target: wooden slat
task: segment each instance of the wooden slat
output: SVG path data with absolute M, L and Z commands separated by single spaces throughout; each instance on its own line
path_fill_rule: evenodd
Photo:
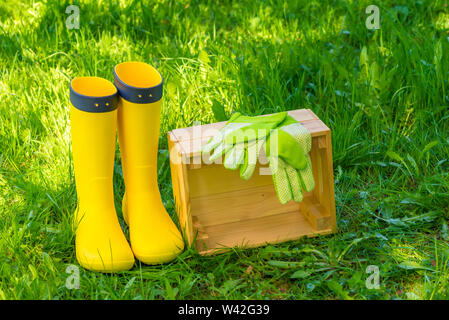
M 336 212 L 335 201 L 334 179 L 333 172 L 332 150 L 331 135 L 330 131 L 326 131 L 326 140 L 327 144 L 326 148 L 320 151 L 324 154 L 323 158 L 324 162 L 322 166 L 326 168 L 324 171 L 324 177 L 326 178 L 327 192 L 323 197 L 321 204 L 328 209 L 330 216 L 331 227 L 333 232 L 337 232 Z
M 199 135 L 198 139 L 183 139 L 180 141 L 178 143 L 181 153 L 188 158 L 193 157 L 200 154 L 200 147 L 208 142 L 213 135 L 209 130 L 209 132 L 202 129 L 198 135 Z M 307 128 L 311 134 L 312 138 L 322 136 L 324 131 L 323 132 L 322 122 L 318 120 L 313 120 L 302 124 Z M 218 130 L 212 132 L 216 134 Z
M 226 123 L 226 121 L 221 121 L 223 122 L 218 122 L 209 124 L 205 124 L 200 126 L 195 126 L 177 129 L 170 131 L 173 136 L 173 141 L 180 142 L 186 140 L 192 140 L 192 137 L 195 137 L 194 131 L 199 129 L 201 126 L 201 131 L 206 132 L 212 132 L 216 130 L 220 130 Z M 318 120 L 324 125 L 318 117 L 309 109 L 299 109 L 297 110 L 288 111 L 288 114 L 295 118 L 298 121 L 304 122 L 312 120 Z M 267 114 L 263 116 L 268 116 Z M 209 137 L 211 136 L 209 133 Z
M 190 198 L 192 199 L 200 197 L 204 197 L 215 194 L 219 194 L 268 185 L 272 186 L 273 184 L 271 175 L 260 175 L 259 170 L 262 166 L 256 166 L 255 172 L 251 178 L 247 181 L 245 181 L 240 178 L 239 171 L 235 171 L 226 169 L 221 165 L 212 164 L 214 165 L 205 165 L 200 168 L 202 169 L 189 170 L 188 181 L 190 189 Z
M 316 199 L 321 203 L 322 199 L 322 195 L 324 190 L 324 183 L 322 171 L 323 161 L 322 157 L 322 153 L 320 152 L 319 145 L 318 141 L 314 140 L 312 142 L 312 148 L 310 154 L 312 162 L 312 169 L 315 181 L 315 187 L 313 191 Z
M 276 195 L 273 185 L 271 184 L 266 186 L 254 187 L 247 189 L 210 195 L 198 198 L 191 199 L 191 208 L 195 218 L 201 220 L 201 224 L 202 228 L 214 225 L 241 221 L 271 215 L 281 214 L 286 212 L 299 211 L 299 203 L 292 201 L 285 205 L 279 205 L 279 201 Z
M 216 225 L 204 228 L 206 233 L 210 236 L 206 239 L 197 241 L 197 248 L 201 254 L 212 254 L 219 250 L 236 246 L 248 248 L 249 247 L 255 247 L 269 243 L 273 244 L 298 239 L 305 236 L 312 236 L 331 233 L 331 229 L 317 230 L 312 227 L 300 211 L 294 211 L 276 215 L 269 216 L 226 224 Z
M 169 132 L 172 139 L 178 144 L 180 152 L 187 158 L 189 158 L 200 155 L 200 147 L 203 145 L 224 126 L 227 122 L 219 122 L 200 126 L 177 129 Z M 326 131 L 330 129 L 309 109 L 301 109 L 299 110 L 289 111 L 289 114 L 304 125 L 309 131 L 312 137 L 321 136 Z
M 170 164 L 172 179 L 174 199 L 179 222 L 182 230 L 189 243 L 193 241 L 193 229 L 190 211 L 190 196 L 189 187 L 187 183 L 187 175 L 186 166 L 181 159 L 182 155 L 180 153 L 176 144 L 171 140 L 169 134 L 168 144 L 169 146 L 171 163 Z

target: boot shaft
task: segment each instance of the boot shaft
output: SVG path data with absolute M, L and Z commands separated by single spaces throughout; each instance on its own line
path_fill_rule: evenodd
M 131 249 L 122 231 L 116 214 L 113 195 L 113 172 L 117 125 L 117 90 L 112 83 L 104 79 L 96 77 L 83 77 L 72 80 L 70 87 L 70 100 L 72 104 L 70 112 L 72 147 L 76 186 L 78 199 L 74 219 L 74 225 L 76 232 L 76 239 L 75 243 L 77 260 L 84 267 L 90 270 L 106 272 L 112 272 L 130 269 L 134 263 L 134 257 Z
M 115 78 L 114 82 L 120 93 L 118 108 L 118 131 L 124 178 L 127 191 L 134 192 L 145 190 L 157 190 L 157 165 L 162 89 L 163 78 L 156 69 L 144 63 L 136 62 L 126 62 L 116 66 L 114 70 Z
M 109 207 L 113 199 L 113 189 L 112 184 L 117 126 L 117 91 L 113 84 L 104 79 L 95 77 L 81 77 L 74 79 L 71 83 L 71 101 L 70 114 L 72 149 L 77 193 L 79 204 L 91 206 Z

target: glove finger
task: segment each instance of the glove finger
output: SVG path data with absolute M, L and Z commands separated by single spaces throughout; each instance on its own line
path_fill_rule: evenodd
M 248 135 L 251 136 L 253 135 L 251 133 L 254 131 L 247 128 L 251 126 L 251 123 L 230 123 L 225 126 L 222 131 L 223 135 L 223 141 L 227 144 L 236 144 L 248 141 L 244 139 L 248 139 Z
M 247 154 L 251 153 L 251 149 L 250 151 L 251 146 L 247 146 L 249 147 L 245 149 L 244 155 L 244 159 L 243 163 L 240 167 L 240 175 L 241 179 L 245 180 L 249 180 L 249 179 L 252 175 L 254 171 L 255 167 L 255 165 L 253 169 L 251 162 L 250 164 L 249 159 L 248 161 L 249 155 Z
M 280 158 L 276 157 L 270 157 L 269 162 L 270 160 L 270 167 L 272 174 L 273 182 L 276 193 L 279 200 L 281 204 L 285 204 L 292 199 L 292 194 L 290 185 L 287 173 L 283 162 Z
M 248 144 L 246 149 L 245 150 L 245 156 L 244 161 L 240 168 L 240 177 L 244 180 L 249 180 L 253 174 L 256 167 L 260 151 L 263 145 L 264 140 L 259 140 L 261 141 L 255 141 L 251 143 Z
M 245 147 L 244 149 L 244 144 L 237 144 L 227 152 L 226 153 L 224 161 L 224 166 L 226 169 L 235 170 L 239 167 L 239 165 L 243 163 L 244 157 Z
M 214 150 L 212 155 L 210 157 L 209 161 L 213 162 L 214 161 L 219 158 L 220 158 L 230 150 L 234 147 L 234 146 L 235 145 L 222 143 Z
M 208 143 L 204 145 L 200 148 L 201 152 L 205 153 L 209 153 L 219 145 L 222 143 L 223 139 L 223 138 L 222 134 L 217 134 L 210 139 Z
M 223 145 L 219 145 L 214 151 L 212 155 L 210 155 L 209 160 L 211 162 L 215 161 L 217 158 L 221 157 L 224 152 L 224 150 Z
M 297 170 L 291 166 L 288 165 L 286 168 L 286 172 L 289 180 L 290 185 L 293 198 L 294 202 L 300 202 L 303 200 L 302 185 L 300 177 Z
M 311 160 L 309 155 L 307 155 L 306 158 L 307 164 L 305 168 L 301 170 L 298 170 L 301 180 L 302 187 L 305 191 L 309 192 L 313 190 L 315 186 L 315 182 L 312 169 L 312 165 Z
M 211 138 L 207 144 L 201 147 L 201 152 L 210 152 L 225 141 L 230 140 L 228 144 L 232 144 L 232 141 L 235 134 L 238 138 L 242 134 L 241 129 L 250 124 L 243 123 L 236 123 L 228 122 L 228 124 L 220 130 L 216 135 Z M 234 120 L 240 116 L 237 113 L 235 117 L 231 117 L 230 121 Z

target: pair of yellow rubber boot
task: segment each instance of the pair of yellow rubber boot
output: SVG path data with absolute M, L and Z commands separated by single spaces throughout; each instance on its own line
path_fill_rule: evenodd
M 96 271 L 109 272 L 128 270 L 134 265 L 134 257 L 146 264 L 157 264 L 171 261 L 185 248 L 181 234 L 169 216 L 162 203 L 157 182 L 157 161 L 163 79 L 159 72 L 148 64 L 137 62 L 125 62 L 114 67 L 114 84 L 105 79 L 97 77 L 81 77 L 73 79 L 70 85 L 72 150 L 78 201 L 75 214 L 76 236 L 76 254 L 78 262 L 87 269 Z M 129 226 L 131 247 L 121 229 L 115 208 L 113 194 L 113 172 L 117 130 L 119 137 L 119 141 L 126 192 L 123 199 L 123 211 L 125 220 Z

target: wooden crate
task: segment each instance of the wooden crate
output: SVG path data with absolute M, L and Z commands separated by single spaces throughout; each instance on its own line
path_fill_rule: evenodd
M 212 254 L 234 246 L 245 247 L 252 247 L 298 239 L 304 236 L 313 236 L 331 233 L 337 231 L 336 218 L 330 129 L 309 109 L 301 109 L 288 112 L 309 130 L 312 136 L 312 144 L 311 157 L 316 186 L 312 192 L 304 194 L 304 199 L 300 204 L 292 201 L 284 205 L 280 204 L 275 193 L 271 175 L 267 175 L 268 165 L 258 164 L 254 174 L 247 182 L 239 178 L 239 172 L 225 169 L 222 164 L 205 164 L 200 153 L 200 146 L 206 143 L 217 130 L 225 125 L 224 122 L 173 130 L 168 133 L 173 191 L 180 225 L 189 244 L 193 244 L 201 254 Z

